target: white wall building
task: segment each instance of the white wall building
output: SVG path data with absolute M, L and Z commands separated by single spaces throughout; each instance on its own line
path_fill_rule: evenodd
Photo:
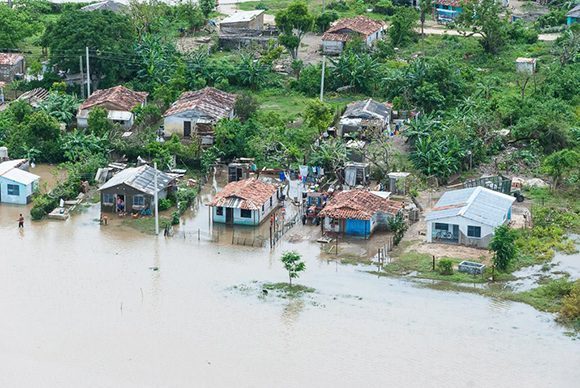
M 508 223 L 511 218 L 512 205 L 515 200 L 514 197 L 482 187 L 476 187 L 445 192 L 430 213 L 426 215 L 427 229 L 427 242 L 439 242 L 461 244 L 486 248 L 490 241 L 496 227 Z

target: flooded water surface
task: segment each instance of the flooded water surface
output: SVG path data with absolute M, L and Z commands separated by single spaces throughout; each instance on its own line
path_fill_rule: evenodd
M 2 314 L 0 321 L 0 387 L 377 387 L 392 386 L 415 387 L 577 387 L 580 380 L 580 342 L 565 335 L 565 329 L 554 323 L 553 317 L 520 303 L 500 303 L 477 295 L 429 290 L 402 279 L 377 278 L 365 272 L 365 267 L 339 264 L 321 259 L 319 244 L 308 241 L 284 242 L 274 250 L 233 245 L 228 241 L 212 242 L 195 236 L 194 230 L 209 227 L 207 210 L 202 204 L 196 217 L 188 219 L 172 239 L 143 234 L 114 219 L 108 226 L 98 225 L 99 209 L 95 204 L 66 221 L 27 222 L 24 231 L 17 230 L 17 215 L 25 208 L 0 205 L 0 310 Z M 301 299 L 287 299 L 261 294 L 260 282 L 286 282 L 286 274 L 279 262 L 280 253 L 291 248 L 301 252 L 308 268 L 298 282 L 317 290 Z

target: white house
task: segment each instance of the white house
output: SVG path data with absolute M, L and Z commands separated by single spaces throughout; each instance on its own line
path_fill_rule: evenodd
M 536 71 L 536 65 L 537 61 L 536 58 L 528 58 L 520 57 L 516 59 L 516 71 L 521 73 L 534 74 Z
M 234 117 L 234 107 L 236 99 L 236 95 L 224 92 L 220 90 L 210 87 L 192 92 L 185 92 L 171 106 L 164 114 L 164 130 L 166 137 L 175 134 L 182 138 L 190 138 L 197 135 L 200 139 L 202 145 L 209 145 L 213 144 L 213 129 L 215 124 L 221 119 Z
M 112 88 L 97 90 L 88 98 L 80 106 L 76 116 L 78 128 L 84 128 L 88 127 L 88 119 L 90 111 L 97 107 L 101 107 L 107 110 L 109 120 L 120 125 L 126 129 L 131 128 L 134 122 L 134 116 L 133 109 L 146 104 L 148 93 L 144 92 L 137 92 L 129 89 L 121 85 Z
M 212 214 L 214 222 L 221 223 L 243 225 L 258 225 L 278 206 L 280 194 L 278 187 L 275 185 L 263 182 L 254 178 L 229 183 L 218 193 L 208 205 L 212 208 Z
M 512 205 L 515 200 L 514 197 L 482 187 L 476 187 L 445 192 L 430 213 L 426 215 L 427 229 L 427 242 L 440 242 L 462 244 L 486 248 L 490 241 L 496 227 L 508 223 L 511 218 Z
M 27 171 L 29 164 L 27 160 L 23 159 L 17 159 L 0 163 L 0 203 L 7 203 L 25 205 L 30 202 L 32 194 L 38 189 L 40 177 Z
M 346 18 L 340 19 L 323 34 L 322 41 L 323 54 L 340 54 L 345 47 L 348 41 L 356 37 L 360 38 L 365 42 L 368 47 L 372 46 L 375 42 L 383 36 L 385 29 L 385 24 L 381 21 L 374 20 L 365 16 L 360 15 L 352 18 Z

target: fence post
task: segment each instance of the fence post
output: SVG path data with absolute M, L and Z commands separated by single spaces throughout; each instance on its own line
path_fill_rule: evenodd
M 200 241 L 200 230 L 198 227 L 198 241 Z

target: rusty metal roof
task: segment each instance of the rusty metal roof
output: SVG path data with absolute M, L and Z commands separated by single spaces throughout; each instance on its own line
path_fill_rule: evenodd
M 16 65 L 19 61 L 24 60 L 24 58 L 21 54 L 15 53 L 0 53 L 0 65 L 8 65 L 12 66 Z
M 370 219 L 378 212 L 386 213 L 395 216 L 403 209 L 403 203 L 398 201 L 389 200 L 365 190 L 352 190 L 350 191 L 342 191 L 333 196 L 324 209 L 320 213 L 321 216 L 329 217 L 337 219 L 353 219 L 366 220 Z
M 127 168 L 114 175 L 112 178 L 99 188 L 100 191 L 123 184 L 125 184 L 139 191 L 153 196 L 155 192 L 155 175 L 156 169 L 147 165 L 144 165 L 139 167 Z M 161 171 L 157 170 L 157 193 L 167 188 L 175 179 L 175 178 Z
M 363 35 L 367 37 L 385 28 L 384 22 L 375 20 L 365 16 L 361 15 L 355 17 L 340 19 L 331 27 L 326 31 L 323 37 L 323 40 L 333 40 L 325 37 L 331 38 L 326 35 L 338 34 L 344 34 L 342 30 L 349 30 Z
M 147 92 L 140 92 L 134 91 L 123 86 L 120 85 L 112 88 L 97 90 L 88 98 L 84 102 L 79 108 L 79 110 L 85 110 L 95 106 L 107 103 L 117 106 L 120 110 L 130 111 L 137 106 L 146 102 L 148 94 Z
M 216 206 L 234 208 L 239 208 L 249 210 L 257 210 L 270 199 L 277 190 L 277 186 L 263 182 L 254 178 L 228 183 L 213 199 L 207 206 Z
M 231 94 L 211 87 L 207 87 L 197 91 L 192 91 L 184 92 L 177 101 L 174 102 L 164 115 L 165 117 L 191 110 L 199 111 L 217 121 L 217 120 L 228 117 L 234 108 L 236 98 L 236 94 Z

